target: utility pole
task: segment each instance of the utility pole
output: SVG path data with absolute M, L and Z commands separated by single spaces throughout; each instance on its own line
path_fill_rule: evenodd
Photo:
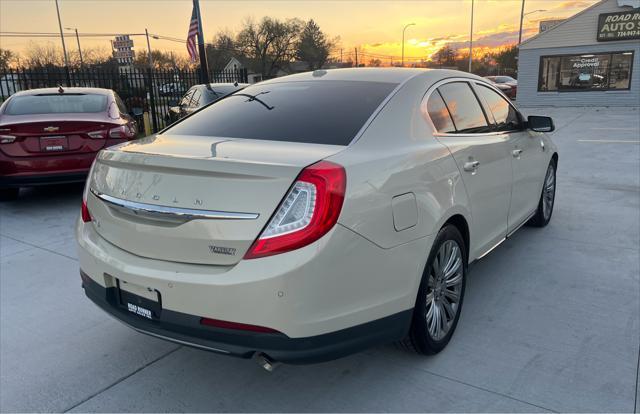
M 209 83 L 208 67 L 205 46 L 204 38 L 203 33 L 203 28 L 201 14 L 199 4 L 199 0 L 193 0 L 193 4 L 196 11 L 198 22 L 198 40 L 199 52 L 201 71 L 201 82 L 207 84 Z
M 148 30 L 145 27 L 145 32 L 147 45 L 148 49 L 148 59 L 149 67 L 152 68 L 153 68 L 153 64 L 152 53 L 150 45 L 150 42 Z
M 68 86 L 72 86 L 71 85 L 69 70 L 68 60 L 66 48 L 63 31 L 60 14 L 58 2 L 58 0 L 55 0 L 57 15 L 58 20 L 61 39 L 62 43 L 64 58 L 66 73 L 66 75 Z
M 408 27 L 415 25 L 415 23 L 410 23 L 406 25 L 405 25 L 402 32 L 402 51 L 401 66 L 404 67 L 404 54 L 405 36 L 405 32 Z
M 355 49 L 355 66 L 357 69 L 358 65 L 358 52 L 357 47 L 353 49 Z
M 343 50 L 341 47 L 340 52 L 340 63 L 344 62 L 343 61 Z
M 473 29 L 474 9 L 474 0 L 472 0 L 471 17 L 470 39 L 469 54 L 469 59 L 468 72 L 471 73 L 472 71 L 472 63 L 473 43 Z

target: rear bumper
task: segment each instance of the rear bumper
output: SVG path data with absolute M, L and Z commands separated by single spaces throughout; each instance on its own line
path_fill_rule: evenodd
M 0 177 L 0 188 L 24 187 L 54 184 L 76 183 L 85 181 L 88 173 L 88 170 L 79 172 L 71 173 L 28 174 L 24 175 L 12 175 Z
M 338 224 L 325 236 L 311 245 L 284 254 L 239 262 L 230 266 L 189 264 L 141 257 L 118 248 L 97 234 L 95 222 L 84 223 L 79 219 L 76 233 L 79 246 L 78 256 L 88 296 L 107 312 L 137 330 L 173 341 L 248 358 L 256 352 L 262 352 L 277 360 L 293 363 L 306 363 L 332 359 L 370 346 L 401 339 L 408 330 L 422 271 L 418 260 L 434 241 L 431 235 L 391 249 L 382 249 Z M 160 296 L 161 311 L 157 320 L 149 320 L 130 312 L 114 301 L 119 281 L 156 291 Z M 200 317 L 270 328 L 283 334 L 245 333 L 200 325 Z
M 303 338 L 291 338 L 283 334 L 271 333 L 255 333 L 208 327 L 200 324 L 200 317 L 183 313 L 162 309 L 159 319 L 151 320 L 131 313 L 119 303 L 116 287 L 104 288 L 82 273 L 83 287 L 86 294 L 93 302 L 110 315 L 132 328 L 142 333 L 181 344 L 222 354 L 244 358 L 250 358 L 257 353 L 264 353 L 274 360 L 294 364 L 302 364 L 315 363 L 335 359 L 353 353 L 371 346 L 387 343 L 402 338 L 406 333 L 411 320 L 412 310 L 408 310 L 377 320 L 331 333 Z
M 84 182 L 92 163 L 98 153 L 58 154 L 49 156 L 19 157 L 10 157 L 0 151 L 0 187 L 13 187 L 30 186 L 79 182 Z

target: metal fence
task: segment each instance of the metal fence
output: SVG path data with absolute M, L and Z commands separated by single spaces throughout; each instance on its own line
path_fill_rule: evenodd
M 167 114 L 169 106 L 180 99 L 185 92 L 192 86 L 200 83 L 200 70 L 171 70 L 129 67 L 103 68 L 89 68 L 69 69 L 56 67 L 32 69 L 14 69 L 0 70 L 0 103 L 18 91 L 39 88 L 65 86 L 110 88 L 120 96 L 130 110 L 137 108 L 148 113 L 151 130 L 156 132 L 165 126 L 168 118 Z M 214 71 L 209 74 L 210 83 L 246 83 L 248 78 L 246 69 L 238 70 Z

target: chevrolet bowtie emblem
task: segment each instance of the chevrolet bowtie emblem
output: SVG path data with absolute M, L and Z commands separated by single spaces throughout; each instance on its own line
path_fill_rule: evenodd
M 49 126 L 42 129 L 46 132 L 54 132 L 59 130 L 59 127 L 51 126 Z

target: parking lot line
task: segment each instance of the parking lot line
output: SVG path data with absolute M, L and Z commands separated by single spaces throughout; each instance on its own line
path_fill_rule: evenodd
M 591 140 L 580 139 L 576 141 L 578 142 L 595 143 L 623 143 L 636 144 L 640 144 L 640 140 L 597 140 L 599 139 Z
M 636 131 L 637 129 L 638 128 L 620 127 L 593 127 L 590 129 L 595 130 L 605 130 L 609 131 L 610 130 L 617 130 L 632 131 Z

